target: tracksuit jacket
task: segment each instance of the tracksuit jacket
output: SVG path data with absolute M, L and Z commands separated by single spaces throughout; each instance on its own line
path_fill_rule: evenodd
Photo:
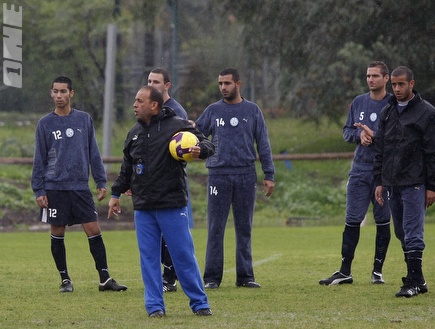
M 397 107 L 398 103 L 395 97 L 391 98 L 389 104 L 383 110 L 381 114 L 381 120 L 375 141 L 374 178 L 377 186 L 399 186 L 403 187 L 421 184 L 426 185 L 426 189 L 435 191 L 435 108 L 428 102 L 422 99 L 419 93 L 414 90 L 414 98 L 410 100 L 406 108 L 400 114 Z
M 368 126 L 373 131 L 375 139 L 379 122 L 379 116 L 383 107 L 388 104 L 388 101 L 392 95 L 389 93 L 380 101 L 371 99 L 370 92 L 356 96 L 353 100 L 343 129 L 343 137 L 346 142 L 356 144 L 351 171 L 355 172 L 364 171 L 364 172 L 368 171 L 372 172 L 373 168 L 373 161 L 375 150 L 374 144 L 367 146 L 362 145 L 360 140 L 361 128 L 357 128 L 353 125 L 358 122 Z
M 228 104 L 221 100 L 208 106 L 196 122 L 198 129 L 206 136 L 212 136 L 212 141 L 216 148 L 216 154 L 206 159 L 206 166 L 209 171 L 209 175 L 226 175 L 243 174 L 255 172 L 256 151 L 255 144 L 257 144 L 257 150 L 264 175 L 266 180 L 274 181 L 274 166 L 267 128 L 261 111 L 258 105 L 245 99 L 240 104 Z M 228 127 L 221 133 L 222 126 Z
M 97 188 L 105 188 L 107 179 L 104 167 L 95 136 L 95 134 L 92 117 L 87 113 L 73 108 L 71 112 L 68 116 L 60 116 L 52 112 L 40 119 L 37 125 L 35 143 L 35 148 L 32 178 L 32 187 L 36 197 L 46 194 L 46 190 L 88 190 L 89 186 L 88 182 L 91 168 L 92 176 L 97 185 Z
M 123 151 L 124 157 L 119 176 L 112 186 L 112 196 L 119 196 L 131 188 L 134 210 L 143 210 L 184 207 L 187 203 L 186 175 L 184 162 L 173 159 L 169 151 L 169 143 L 172 136 L 179 131 L 189 131 L 198 137 L 201 150 L 199 158 L 203 160 L 214 153 L 214 145 L 201 133 L 187 121 L 177 116 L 171 108 L 164 107 L 160 113 L 152 118 L 152 122 L 148 125 L 140 121 L 130 130 L 126 138 Z

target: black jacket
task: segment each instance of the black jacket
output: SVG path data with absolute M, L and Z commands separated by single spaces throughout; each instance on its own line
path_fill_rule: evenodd
M 185 162 L 175 160 L 170 154 L 168 147 L 171 137 L 178 131 L 188 131 L 193 133 L 199 138 L 201 150 L 200 158 L 204 159 L 214 154 L 214 145 L 202 134 L 191 125 L 188 121 L 178 117 L 172 109 L 164 107 L 158 115 L 153 117 L 149 126 L 140 121 L 130 130 L 125 141 L 123 153 L 124 157 L 120 172 L 118 177 L 112 186 L 112 195 L 119 196 L 131 188 L 134 210 L 141 210 L 169 208 L 187 206 L 187 196 Z
M 388 105 L 382 110 L 380 120 L 379 129 L 375 138 L 375 142 L 374 175 L 376 186 L 409 186 L 425 184 L 427 189 L 435 191 L 435 108 L 429 103 L 421 98 L 418 92 L 414 91 L 414 98 L 410 100 L 406 108 L 400 114 L 397 107 L 398 103 L 395 97 L 391 98 Z

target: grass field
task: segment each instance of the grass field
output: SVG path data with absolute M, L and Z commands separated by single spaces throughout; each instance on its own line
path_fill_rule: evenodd
M 232 227 L 228 229 L 225 243 L 226 251 L 224 281 L 219 289 L 208 291 L 209 301 L 214 312 L 212 317 L 196 317 L 190 311 L 187 298 L 181 291 L 165 294 L 167 317 L 159 319 L 148 318 L 143 305 L 143 285 L 141 280 L 135 235 L 133 231 L 105 231 L 104 235 L 111 274 L 121 283 L 128 285 L 129 289 L 124 293 L 98 292 L 98 276 L 95 270 L 85 235 L 81 232 L 68 232 L 66 242 L 70 273 L 76 289 L 71 295 L 58 293 L 59 278 L 50 254 L 48 233 L 3 233 L 0 237 L 0 328 L 185 328 L 379 328 L 434 328 L 435 317 L 435 265 L 434 260 L 435 238 L 435 224 L 426 225 L 426 249 L 423 265 L 430 293 L 408 299 L 393 297 L 401 284 L 400 278 L 405 274 L 403 256 L 397 239 L 392 238 L 384 270 L 386 285 L 371 285 L 370 280 L 374 247 L 374 225 L 370 223 L 361 229 L 361 237 L 353 267 L 354 284 L 328 287 L 318 285 L 318 280 L 329 275 L 339 268 L 342 226 L 292 227 L 259 227 L 254 229 L 253 245 L 256 279 L 263 286 L 259 289 L 235 288 L 234 235 Z M 206 229 L 193 229 L 197 257 L 202 272 L 204 261 Z
M 148 319 L 143 303 L 143 285 L 141 280 L 135 235 L 133 231 L 104 231 L 111 274 L 121 283 L 128 285 L 129 289 L 124 293 L 98 292 L 98 278 L 84 233 L 75 231 L 68 232 L 66 240 L 69 270 L 75 285 L 74 294 L 62 294 L 58 293 L 59 278 L 51 256 L 48 232 L 27 232 L 27 225 L 17 225 L 18 232 L 0 234 L 0 328 L 186 328 L 428 328 L 435 328 L 435 296 L 432 289 L 435 285 L 435 225 L 434 206 L 428 209 L 426 232 L 427 246 L 423 262 L 430 293 L 409 299 L 394 298 L 406 269 L 398 240 L 393 237 L 384 269 L 385 285 L 375 286 L 370 283 L 374 245 L 374 227 L 370 209 L 367 217 L 369 224 L 363 227 L 353 267 L 354 285 L 326 287 L 318 285 L 318 280 L 327 277 L 339 268 L 342 230 L 345 205 L 345 185 L 351 160 L 329 160 L 325 161 L 292 161 L 291 169 L 282 161 L 276 162 L 276 190 L 270 199 L 258 194 L 254 224 L 253 248 L 256 278 L 263 288 L 253 289 L 235 288 L 234 239 L 231 217 L 225 243 L 226 252 L 224 281 L 218 290 L 207 291 L 214 316 L 207 318 L 195 317 L 189 309 L 187 297 L 180 291 L 165 295 L 168 316 L 163 319 Z M 342 141 L 340 127 L 325 123 L 320 126 L 285 118 L 267 120 L 274 155 L 283 151 L 290 153 L 347 152 L 354 148 Z M 37 212 L 30 184 L 31 166 L 1 165 L 0 170 L 0 219 L 6 214 L 17 219 L 20 211 Z M 202 163 L 191 163 L 188 168 L 196 228 L 192 230 L 195 242 L 198 261 L 203 271 L 206 237 L 205 223 L 206 209 L 206 188 L 204 178 L 207 172 Z M 5 125 L 0 130 L 0 156 L 33 156 L 34 120 L 31 125 Z M 120 156 L 124 138 L 130 124 L 116 126 L 113 137 L 113 155 Z M 319 219 L 303 221 L 303 227 L 287 227 L 285 221 L 292 216 Z M 101 217 L 107 209 L 107 198 L 102 203 Z M 119 170 L 119 165 L 111 165 L 112 176 Z M 123 208 L 128 207 L 131 201 L 123 201 Z

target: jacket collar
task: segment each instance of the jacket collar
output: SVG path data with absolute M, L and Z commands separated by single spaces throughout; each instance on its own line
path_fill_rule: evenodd
M 408 107 L 412 107 L 413 106 L 417 103 L 421 102 L 422 100 L 421 96 L 419 92 L 415 90 L 413 90 L 414 97 L 409 101 L 408 106 Z M 393 95 L 390 99 L 390 101 L 389 101 L 391 105 L 397 105 L 398 103 L 396 96 Z

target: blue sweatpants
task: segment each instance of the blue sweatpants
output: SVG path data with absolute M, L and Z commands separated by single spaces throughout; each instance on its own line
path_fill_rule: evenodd
M 220 284 L 223 277 L 224 255 L 224 234 L 231 205 L 232 207 L 234 221 L 236 240 L 236 284 L 240 284 L 255 280 L 252 262 L 251 239 L 254 208 L 255 203 L 257 178 L 255 172 L 249 174 L 227 175 L 209 175 L 208 182 L 208 236 L 206 252 L 206 262 L 203 278 L 205 282 L 214 282 Z
M 145 298 L 145 308 L 149 314 L 159 310 L 166 312 L 163 296 L 163 287 L 161 265 L 161 239 L 163 235 L 171 255 L 176 271 L 177 276 L 184 292 L 190 298 L 190 306 L 193 312 L 203 308 L 209 308 L 208 299 L 204 289 L 199 268 L 194 250 L 194 245 L 189 226 L 189 221 L 186 207 L 180 208 L 159 209 L 151 210 L 134 210 L 136 232 L 140 256 L 140 261 L 142 276 L 145 287 L 144 300 Z
M 390 212 L 387 194 L 384 190 L 383 200 L 384 198 L 384 205 L 380 206 L 375 199 L 375 184 L 373 174 L 371 170 L 356 170 L 352 169 L 349 174 L 349 179 L 347 184 L 346 207 L 345 228 L 343 233 L 342 250 L 342 262 L 340 272 L 346 275 L 351 275 L 351 268 L 355 253 L 360 237 L 360 226 L 367 213 L 370 203 L 373 205 L 373 214 L 376 225 L 375 252 L 373 271 L 378 272 L 382 272 L 382 268 L 384 263 L 391 236 L 390 229 Z
M 373 205 L 373 214 L 376 225 L 384 225 L 390 223 L 390 214 L 389 203 L 386 190 L 384 193 L 384 206 L 380 206 L 375 199 L 375 186 L 373 174 L 371 171 L 350 171 L 349 178 L 347 185 L 346 206 L 346 217 L 345 219 L 346 225 L 353 226 L 360 226 L 366 215 L 371 202 Z
M 393 219 L 395 235 L 401 241 L 403 252 L 422 251 L 425 249 L 424 236 L 424 225 L 426 208 L 425 204 L 426 200 L 426 191 L 424 185 L 416 185 L 418 186 L 404 187 L 392 187 L 388 188 L 390 195 L 390 206 Z

